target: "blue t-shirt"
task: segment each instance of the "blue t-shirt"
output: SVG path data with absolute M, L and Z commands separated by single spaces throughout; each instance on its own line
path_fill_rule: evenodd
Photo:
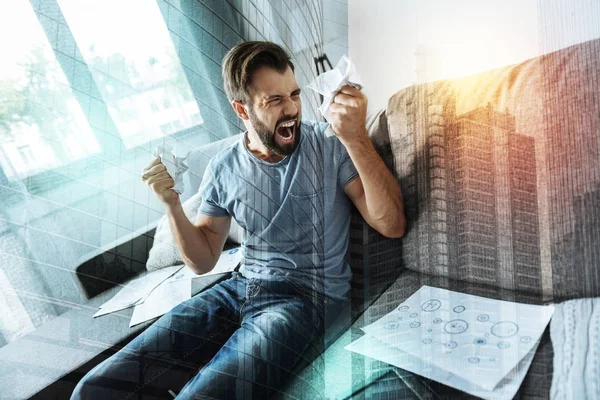
M 200 187 L 202 202 L 198 212 L 213 217 L 232 216 L 244 230 L 241 274 L 248 278 L 291 280 L 334 298 L 346 298 L 350 288 L 351 271 L 345 256 L 348 247 L 351 201 L 344 192 L 344 186 L 359 175 L 344 146 L 335 136 L 327 137 L 324 133 L 328 125 L 321 122 L 302 122 L 301 127 L 300 142 L 295 152 L 276 163 L 269 163 L 254 156 L 246 147 L 246 134 L 236 143 L 220 152 L 212 158 L 206 170 Z

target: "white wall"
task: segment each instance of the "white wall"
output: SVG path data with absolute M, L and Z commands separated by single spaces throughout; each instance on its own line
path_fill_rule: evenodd
M 370 110 L 385 107 L 388 98 L 398 90 L 418 82 L 470 75 L 482 71 L 520 62 L 551 51 L 600 36 L 600 1 L 596 0 L 485 0 L 348 0 L 349 54 L 365 84 L 365 92 L 369 97 Z M 428 66 L 417 73 L 416 51 L 419 45 L 428 55 L 422 58 Z M 538 5 L 544 9 L 538 12 Z

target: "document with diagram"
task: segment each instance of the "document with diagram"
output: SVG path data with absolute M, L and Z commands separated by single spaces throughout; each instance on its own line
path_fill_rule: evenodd
M 419 290 L 389 313 L 374 323 L 362 328 L 364 332 L 378 340 L 436 368 L 460 379 L 489 391 L 494 390 L 501 381 L 518 366 L 525 357 L 533 353 L 554 311 L 554 306 L 538 306 L 490 299 L 427 286 L 423 286 Z
M 136 305 L 131 318 L 129 326 L 131 327 L 136 325 L 161 316 L 169 311 L 181 303 L 189 299 L 197 293 L 193 293 L 193 281 L 197 279 L 203 279 L 207 277 L 220 275 L 232 272 L 238 267 L 241 261 L 242 256 L 240 247 L 223 251 L 216 265 L 210 272 L 199 275 L 192 271 L 189 267 L 185 266 L 155 288 L 146 298 L 144 302 Z
M 173 266 L 156 271 L 148 272 L 124 285 L 120 291 L 108 301 L 101 305 L 99 311 L 92 316 L 97 317 L 115 312 L 135 306 L 144 302 L 147 297 L 154 289 L 171 276 L 181 269 L 181 266 Z
M 480 398 L 488 400 L 508 400 L 513 399 L 525 377 L 535 355 L 538 343 L 505 378 L 492 390 L 486 390 L 451 373 L 444 371 L 429 363 L 378 340 L 372 336 L 364 335 L 345 347 L 346 349 L 363 355 L 398 367 L 402 369 L 441 383 Z

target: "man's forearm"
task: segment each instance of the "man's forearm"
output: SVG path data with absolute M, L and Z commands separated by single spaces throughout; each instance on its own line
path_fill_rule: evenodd
M 179 250 L 183 261 L 193 270 L 199 274 L 205 273 L 212 270 L 218 259 L 218 255 L 213 254 L 209 241 L 206 235 L 202 230 L 191 223 L 185 214 L 181 203 L 177 201 L 176 205 L 168 206 L 166 211 L 174 241 Z
M 403 235 L 405 227 L 404 207 L 401 190 L 396 180 L 372 145 L 366 132 L 363 138 L 350 141 L 343 142 L 361 178 L 365 195 L 365 199 L 370 217 L 373 223 L 384 230 L 393 231 L 400 231 Z

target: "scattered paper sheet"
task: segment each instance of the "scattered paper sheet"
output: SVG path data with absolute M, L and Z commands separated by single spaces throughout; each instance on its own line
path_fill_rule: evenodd
M 176 184 L 173 188 L 177 193 L 182 194 L 185 189 L 183 178 L 183 174 L 187 171 L 188 167 L 185 163 L 185 158 L 176 157 L 173 153 L 173 147 L 168 144 L 160 144 L 154 151 L 153 156 L 160 157 L 161 161 L 165 166 L 169 174 Z
M 507 400 L 512 399 L 518 390 L 528 370 L 535 355 L 539 342 L 532 349 L 521 361 L 514 370 L 507 375 L 493 391 L 486 390 L 465 380 L 460 377 L 439 368 L 386 343 L 380 341 L 370 335 L 365 335 L 345 347 L 346 349 L 389 364 L 422 376 L 478 397 L 489 400 Z
M 427 286 L 423 286 L 396 309 L 374 323 L 363 328 L 364 332 L 439 369 L 489 391 L 493 390 L 519 363 L 536 346 L 548 323 L 554 310 L 554 306 L 537 306 L 490 299 Z
M 101 305 L 99 311 L 93 315 L 94 318 L 99 316 L 118 311 L 131 307 L 144 301 L 147 295 L 151 293 L 154 288 L 167 279 L 183 267 L 180 265 L 162 269 L 147 273 L 140 277 L 135 279 L 128 283 L 114 296 L 109 300 Z
M 185 267 L 171 278 L 168 280 L 171 281 L 189 279 L 214 275 L 231 272 L 234 271 L 241 261 L 242 253 L 240 247 L 239 247 L 224 251 L 223 251 L 214 268 L 209 272 L 199 275 L 192 271 L 189 267 Z
M 349 85 L 361 90 L 363 85 L 362 81 L 358 74 L 352 61 L 344 54 L 337 64 L 335 68 L 320 75 L 306 86 L 324 96 L 324 101 L 318 109 L 325 118 L 327 118 L 327 110 L 333 101 L 333 99 L 343 86 Z M 330 126 L 326 131 L 326 136 L 332 136 L 334 133 Z
M 159 317 L 172 309 L 181 303 L 191 298 L 191 285 L 190 280 L 177 280 L 179 281 L 165 282 L 159 286 L 148 296 L 144 302 L 135 306 L 130 322 L 129 327 L 132 327 L 143 322 Z
M 200 275 L 197 274 L 188 267 L 185 266 L 170 278 L 166 280 L 150 293 L 143 303 L 137 304 L 132 315 L 129 326 L 131 327 L 143 322 L 159 317 L 168 312 L 176 306 L 192 297 L 192 280 L 227 273 L 234 271 L 238 266 L 241 260 L 241 252 L 239 247 L 232 249 L 223 251 L 216 265 L 210 272 Z

